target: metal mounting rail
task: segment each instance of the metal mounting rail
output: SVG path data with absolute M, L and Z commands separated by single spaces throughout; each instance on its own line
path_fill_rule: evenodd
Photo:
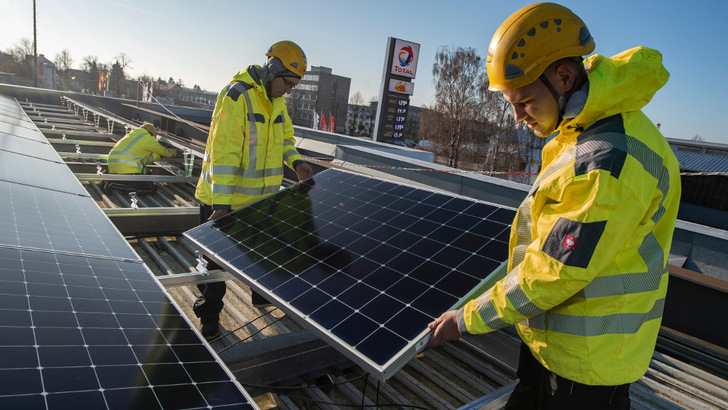
M 85 173 L 76 173 L 75 175 L 79 181 L 100 181 L 105 180 L 128 181 L 149 181 L 154 182 L 177 183 L 196 182 L 198 178 L 196 177 L 189 177 L 169 175 L 153 175 L 131 174 L 107 174 Z
M 234 279 L 235 277 L 227 271 L 216 270 L 203 273 L 198 272 L 176 273 L 171 275 L 157 276 L 157 278 L 164 287 L 167 288 L 192 285 Z

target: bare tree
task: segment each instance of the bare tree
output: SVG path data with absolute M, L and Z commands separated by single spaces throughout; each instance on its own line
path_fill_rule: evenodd
M 65 84 L 65 89 L 68 90 L 69 88 L 69 70 L 73 61 L 73 60 L 68 49 L 63 49 L 60 53 L 56 54 L 54 62 L 57 68 L 57 69 L 61 70 L 62 76 L 64 80 Z
M 98 90 L 99 76 L 99 64 L 97 56 L 90 55 L 82 58 L 81 68 L 85 73 L 84 88 L 90 92 L 93 90 Z
M 349 104 L 354 105 L 364 105 L 364 99 L 361 93 L 362 92 L 357 91 L 350 97 L 349 102 Z
M 126 70 L 127 68 L 131 68 L 131 64 L 133 61 L 124 53 L 122 52 L 118 54 L 120 55 L 115 56 L 115 62 L 118 63 L 122 71 Z
M 691 138 L 692 141 L 696 141 L 700 142 L 705 141 L 705 139 L 699 135 L 697 134 Z
M 454 167 L 458 166 L 461 144 L 465 143 L 476 122 L 482 120 L 483 106 L 482 91 L 486 76 L 484 63 L 472 48 L 453 48 L 442 46 L 437 49 L 432 71 L 435 88 L 435 109 L 443 115 L 442 119 L 447 130 L 448 136 L 448 166 Z
M 27 56 L 34 56 L 34 51 L 33 42 L 27 38 L 23 37 L 11 48 L 6 51 L 12 55 L 14 60 L 19 63 L 25 61 Z

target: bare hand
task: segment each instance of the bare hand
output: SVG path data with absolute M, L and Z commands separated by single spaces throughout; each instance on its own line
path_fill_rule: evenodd
M 302 181 L 311 177 L 315 174 L 314 173 L 312 169 L 308 163 L 304 162 L 298 162 L 295 166 L 295 171 L 298 177 L 299 181 Z
M 428 328 L 433 331 L 433 335 L 428 344 L 428 347 L 435 347 L 452 340 L 456 340 L 462 337 L 462 334 L 459 332 L 457 324 L 457 318 L 458 310 L 453 310 L 444 313 L 436 320 L 428 324 Z
M 211 215 L 207 220 L 210 221 L 217 219 L 224 216 L 228 213 L 228 210 L 222 209 L 217 209 L 213 211 Z

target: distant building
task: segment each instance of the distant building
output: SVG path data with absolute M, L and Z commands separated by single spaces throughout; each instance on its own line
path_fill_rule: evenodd
M 374 126 L 374 122 L 376 117 L 377 101 L 372 101 L 369 106 L 361 105 L 347 104 L 347 113 L 344 132 L 346 135 L 355 136 L 367 137 L 371 138 Z
M 214 109 L 214 108 L 218 94 L 218 92 L 202 90 L 199 87 L 195 88 L 185 88 L 183 87 L 176 104 L 209 109 Z
M 371 139 L 375 122 L 378 103 L 377 101 L 372 101 L 369 106 L 348 104 L 347 111 L 345 135 L 368 137 Z M 404 137 L 400 145 L 403 144 L 414 148 L 419 140 L 418 134 L 420 125 L 420 114 L 423 108 L 410 105 L 407 115 Z
M 349 78 L 332 74 L 332 68 L 313 66 L 305 74 L 297 87 L 286 97 L 287 101 L 288 112 L 294 125 L 309 127 L 313 126 L 315 112 L 326 117 L 326 123 L 329 124 L 332 116 L 335 120 L 335 132 L 343 134 L 346 128 L 347 109 L 351 79 Z
M 179 100 L 184 91 L 182 87 L 178 84 L 173 82 L 167 82 L 163 80 L 158 80 L 154 82 L 153 89 L 153 94 L 154 98 L 162 104 L 167 105 L 174 105 L 176 100 Z
M 56 78 L 56 68 L 55 64 L 46 58 L 43 54 L 39 54 L 37 58 L 37 70 L 38 86 L 42 88 L 51 89 L 56 89 L 57 85 Z M 32 68 L 33 56 L 26 56 L 31 67 Z

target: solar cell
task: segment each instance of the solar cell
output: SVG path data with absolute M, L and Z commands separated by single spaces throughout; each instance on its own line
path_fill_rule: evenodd
M 306 190 L 299 184 L 256 202 L 224 217 L 186 232 L 185 236 L 211 258 L 226 266 L 250 286 L 306 325 L 374 375 L 386 380 L 425 346 L 429 336 L 426 325 L 444 312 L 460 305 L 504 275 L 509 226 L 515 214 L 513 210 L 337 170 L 330 169 L 314 176 L 315 185 Z
M 49 143 L 25 138 L 20 138 L 16 136 L 0 132 L 0 150 L 9 151 L 15 153 L 29 153 L 30 156 L 37 158 L 53 161 L 62 162 L 56 151 Z

